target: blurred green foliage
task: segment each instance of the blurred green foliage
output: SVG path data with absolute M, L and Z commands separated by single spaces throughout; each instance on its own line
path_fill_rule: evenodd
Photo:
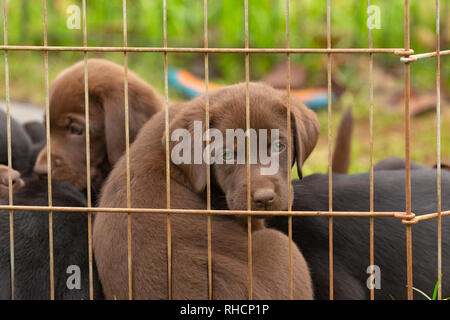
M 345 90 L 344 96 L 333 104 L 334 115 L 350 105 L 355 113 L 356 122 L 355 137 L 352 152 L 352 172 L 367 170 L 369 165 L 368 132 L 368 72 L 362 70 L 361 65 L 367 64 L 367 55 L 338 55 L 333 60 L 333 77 Z M 325 48 L 327 43 L 326 0 L 290 0 L 290 47 L 295 48 Z M 286 46 L 286 9 L 284 0 L 249 0 L 249 47 L 269 48 Z M 243 47 L 245 42 L 244 0 L 208 0 L 208 47 Z M 167 0 L 167 31 L 168 47 L 204 47 L 203 0 Z M 368 47 L 367 0 L 331 0 L 332 46 L 340 48 L 353 47 Z M 127 0 L 127 22 L 128 46 L 142 47 L 146 46 L 163 47 L 163 0 Z M 9 56 L 11 99 L 26 100 L 42 104 L 45 100 L 43 52 L 11 52 Z M 123 21 L 122 0 L 87 0 L 87 38 L 89 46 L 123 46 Z M 43 45 L 43 15 L 42 0 L 7 0 L 8 43 L 12 45 Z M 373 30 L 373 47 L 400 48 L 404 46 L 404 0 L 371 0 L 371 4 L 380 6 L 381 28 Z M 375 161 L 390 155 L 403 156 L 403 117 L 399 114 L 386 113 L 376 105 L 375 116 Z M 78 5 L 81 9 L 81 0 L 47 0 L 48 14 L 48 43 L 54 46 L 81 46 L 83 42 L 83 29 L 69 29 L 66 24 L 69 14 L 67 10 L 70 5 Z M 418 53 L 435 51 L 435 0 L 430 0 L 411 1 L 411 47 Z M 435 158 L 435 114 L 429 114 L 412 123 L 413 159 L 431 165 Z M 210 79 L 217 82 L 231 83 L 245 80 L 244 54 L 210 54 Z M 162 91 L 163 85 L 163 53 L 129 53 L 128 58 L 129 68 Z M 326 88 L 326 54 L 292 54 L 291 60 L 305 67 L 308 74 L 306 87 L 320 86 Z M 435 59 L 425 59 L 412 64 L 412 86 L 431 93 L 435 87 Z M 327 172 L 327 147 L 326 143 L 327 113 L 319 111 L 322 133 L 318 146 L 304 169 L 305 173 Z M 286 58 L 285 54 L 253 54 L 250 59 L 250 80 L 259 80 L 277 62 Z M 50 81 L 63 69 L 83 58 L 83 52 L 49 52 L 49 77 Z M 199 75 L 204 72 L 203 55 L 169 53 L 169 65 L 188 69 Z M 375 55 L 375 65 L 383 70 L 395 74 L 403 87 L 403 66 L 397 55 Z M 441 1 L 441 49 L 450 49 L 450 1 Z M 450 112 L 443 104 L 442 125 L 442 156 L 450 159 L 450 132 L 444 129 L 450 127 Z M 442 95 L 450 92 L 450 55 L 442 58 Z M 124 58 L 122 53 L 89 53 L 89 57 L 103 57 L 121 64 Z M 4 81 L 1 81 L 0 95 L 4 96 Z M 169 90 L 171 99 L 181 98 Z M 333 122 L 333 133 L 338 123 L 337 116 Z M 4 63 L 0 63 L 0 73 L 4 75 Z M 379 77 L 375 81 L 384 81 Z
M 286 43 L 286 15 L 285 0 L 249 0 L 249 41 L 251 47 L 284 47 Z M 203 0 L 167 0 L 167 37 L 169 46 L 186 47 L 200 47 L 204 45 L 203 14 Z M 326 1 L 312 0 L 290 1 L 290 35 L 291 47 L 317 48 L 326 47 Z M 208 0 L 208 34 L 210 47 L 244 47 L 244 0 Z M 368 47 L 367 13 L 367 2 L 362 0 L 333 0 L 331 8 L 332 18 L 332 47 Z M 163 46 L 163 0 L 128 0 L 127 5 L 128 46 Z M 123 45 L 122 0 L 95 0 L 87 2 L 87 26 L 89 46 L 119 46 Z M 8 40 L 10 44 L 39 45 L 43 43 L 43 10 L 41 1 L 17 0 L 8 0 Z M 372 0 L 371 4 L 380 6 L 381 28 L 373 30 L 373 43 L 375 47 L 403 47 L 403 0 Z M 434 40 L 435 16 L 434 0 L 411 1 L 411 46 L 418 52 L 433 51 L 435 45 Z M 82 45 L 82 30 L 71 30 L 67 28 L 66 21 L 69 16 L 67 9 L 70 5 L 75 4 L 81 7 L 81 0 L 48 0 L 48 37 L 50 45 L 65 46 Z M 243 56 L 238 54 L 212 55 L 211 64 L 218 77 L 225 82 L 235 82 L 244 79 Z M 251 79 L 258 79 L 269 70 L 275 61 L 283 59 L 285 55 L 265 55 L 261 58 L 254 54 L 251 64 Z M 169 63 L 173 66 L 188 67 L 193 61 L 201 60 L 202 56 L 194 54 L 173 54 Z M 448 18 L 449 4 L 446 0 L 442 5 L 442 47 L 448 46 L 450 35 Z M 298 61 L 311 70 L 323 69 L 322 61 L 311 55 L 294 55 L 293 60 Z M 145 55 L 156 67 L 161 67 L 160 55 Z M 310 80 L 313 85 L 321 81 L 322 77 L 317 77 L 313 74 Z M 430 83 L 429 72 L 423 72 L 425 86 Z M 387 58 L 383 63 L 390 64 Z

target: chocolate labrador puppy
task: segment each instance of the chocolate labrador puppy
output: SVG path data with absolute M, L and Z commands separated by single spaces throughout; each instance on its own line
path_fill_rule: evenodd
M 68 181 L 81 191 L 86 188 L 85 90 L 84 81 L 84 62 L 81 61 L 61 72 L 53 82 L 50 91 L 50 112 L 52 176 L 55 180 Z M 90 59 L 87 64 L 88 69 L 90 128 L 91 175 L 94 188 L 98 190 L 114 164 L 125 150 L 125 139 L 124 74 L 123 67 L 109 61 L 98 59 Z M 142 125 L 154 114 L 162 108 L 163 99 L 154 89 L 135 74 L 129 70 L 128 79 L 130 142 L 133 141 Z M 35 169 L 38 174 L 47 174 L 47 147 L 39 153 Z
M 353 217 L 335 217 L 333 221 L 334 277 L 334 299 L 370 299 L 370 291 L 367 285 L 369 261 L 369 218 Z M 374 231 L 374 262 L 380 269 L 380 288 L 375 289 L 375 299 L 407 299 L 406 280 L 406 256 L 405 227 L 397 218 L 375 218 Z M 328 217 L 293 217 L 293 238 L 310 266 L 316 299 L 329 299 Z M 437 280 L 437 221 L 432 219 L 420 222 L 413 226 L 413 286 L 431 295 Z M 396 211 L 400 212 L 405 210 L 405 171 L 396 169 L 401 168 L 402 158 L 390 158 L 381 162 L 374 174 L 374 211 Z M 370 211 L 370 173 L 345 175 L 339 174 L 333 175 L 333 211 Z M 328 175 L 314 174 L 294 182 L 295 196 L 293 211 L 328 211 Z M 412 211 L 417 215 L 437 212 L 436 171 L 412 162 Z M 442 255 L 443 275 L 442 279 L 443 297 L 450 296 L 450 247 L 447 240 L 450 235 L 450 224 L 447 217 L 442 217 Z M 442 211 L 450 210 L 450 172 L 442 170 Z M 268 226 L 287 232 L 287 218 L 274 217 L 268 220 Z M 414 299 L 425 299 L 422 295 L 414 292 Z
M 48 213 L 32 211 L 14 211 L 14 259 L 15 299 L 50 299 L 49 246 L 49 224 Z M 89 300 L 88 222 L 86 213 L 64 212 L 55 212 L 53 216 L 53 226 L 55 299 Z M 9 211 L 0 210 L 0 299 L 11 299 L 11 278 L 9 228 Z M 27 181 L 26 186 L 14 194 L 14 204 L 28 206 L 46 206 L 48 203 L 47 180 L 32 179 Z M 62 182 L 53 182 L 52 194 L 54 206 L 82 207 L 86 206 L 86 201 L 83 195 L 69 184 Z M 101 299 L 103 296 L 101 287 L 94 263 L 93 274 L 93 290 L 95 299 Z M 8 199 L 0 199 L 0 205 L 8 205 Z
M 251 210 L 286 210 L 289 206 L 287 194 L 288 184 L 288 171 L 296 159 L 300 176 L 303 163 L 314 148 L 318 137 L 318 121 L 316 115 L 295 98 L 291 96 L 292 144 L 292 157 L 288 162 L 286 94 L 262 84 L 250 83 L 250 127 L 255 130 L 250 145 L 268 149 L 271 163 L 251 162 Z M 245 160 L 246 97 L 246 84 L 237 84 L 210 93 L 211 160 L 211 184 L 212 197 L 225 199 L 222 209 L 247 210 L 247 172 Z M 195 209 L 206 209 L 206 166 L 202 138 L 205 127 L 205 96 L 170 107 L 170 208 Z M 174 299 L 208 299 L 207 221 L 206 216 L 179 214 L 171 216 L 172 267 L 172 293 Z M 168 299 L 167 242 L 167 215 L 155 214 L 132 214 L 132 232 L 133 298 L 138 299 Z M 164 112 L 159 112 L 143 127 L 131 148 L 131 206 L 137 208 L 166 208 L 166 145 Z M 213 299 L 248 299 L 247 224 L 237 217 L 213 215 L 212 219 L 212 239 Z M 94 251 L 100 277 L 106 298 L 128 299 L 127 252 L 127 214 L 98 213 L 94 226 Z M 280 232 L 265 228 L 261 222 L 252 232 L 253 264 L 253 299 L 289 299 L 289 239 Z M 121 157 L 109 176 L 101 192 L 100 207 L 126 207 L 126 190 L 125 157 Z M 308 266 L 294 244 L 292 251 L 294 274 L 294 299 L 313 299 Z M 217 143 L 222 135 L 228 138 L 231 133 L 230 144 Z M 278 170 L 269 171 L 278 158 Z M 236 139 L 233 134 L 245 133 Z M 250 161 L 255 159 L 251 152 Z

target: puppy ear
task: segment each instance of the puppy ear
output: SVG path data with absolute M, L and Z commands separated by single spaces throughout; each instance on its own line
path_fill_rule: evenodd
M 291 114 L 292 128 L 295 134 L 294 135 L 295 156 L 297 163 L 298 176 L 301 180 L 303 176 L 302 171 L 303 164 L 313 150 L 318 140 L 319 132 L 319 123 L 315 112 L 308 108 L 297 98 L 291 96 Z
M 104 114 L 104 124 L 106 148 L 109 164 L 114 165 L 121 156 L 125 153 L 126 143 L 125 118 L 125 105 L 123 85 L 123 81 L 116 83 L 116 90 L 106 94 L 102 92 L 96 95 L 101 104 Z M 130 79 L 128 88 L 129 112 L 129 140 L 130 144 L 134 141 L 141 127 L 156 113 L 163 108 L 163 102 L 150 85 L 139 82 L 134 76 Z
M 111 165 L 115 164 L 120 157 L 125 151 L 125 136 L 126 138 L 125 128 L 124 109 L 123 98 L 117 100 L 108 98 L 103 102 L 102 106 L 104 114 L 104 124 L 106 148 L 107 153 L 108 161 Z M 130 137 L 131 135 L 131 127 L 130 129 Z M 131 143 L 131 136 L 130 141 Z
M 184 133 L 183 140 L 175 141 L 169 140 L 169 149 L 171 162 L 181 169 L 197 194 L 203 192 L 206 187 L 206 168 L 207 164 L 203 161 L 203 151 L 205 147 L 205 143 L 203 140 L 203 134 L 206 130 L 205 121 L 205 109 L 202 100 L 196 99 L 173 107 L 175 108 L 181 107 L 181 111 L 177 113 L 173 120 L 169 123 L 169 139 L 176 129 L 179 134 L 183 132 L 178 130 L 185 130 Z M 180 143 L 187 143 L 185 148 L 182 150 L 190 153 L 190 157 L 186 157 L 191 161 L 185 161 L 175 160 L 172 155 L 173 151 L 179 152 L 179 150 L 173 150 Z M 195 150 L 195 141 L 201 141 L 201 149 Z M 196 156 L 201 163 L 195 163 L 195 151 L 201 151 L 201 154 Z M 164 133 L 162 141 L 164 148 L 166 144 L 166 136 Z M 195 121 L 201 122 L 201 126 L 199 128 Z M 177 133 L 177 139 L 179 136 Z

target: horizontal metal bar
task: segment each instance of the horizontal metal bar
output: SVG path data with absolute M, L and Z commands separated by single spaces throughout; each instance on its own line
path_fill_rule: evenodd
M 6 45 L 0 46 L 0 50 L 21 51 L 67 51 L 110 52 L 159 52 L 190 53 L 294 53 L 321 53 L 326 54 L 330 53 L 337 54 L 354 53 L 358 54 L 373 53 L 392 53 L 397 55 L 406 56 L 411 55 L 415 52 L 412 50 L 406 51 L 402 48 L 323 48 L 190 48 L 168 47 L 105 47 L 69 46 L 28 46 Z
M 426 214 L 417 216 L 413 219 L 415 220 L 420 221 L 428 220 L 429 219 L 436 218 L 440 215 L 437 213 L 429 213 L 431 214 Z M 450 216 L 450 211 L 442 211 L 441 214 L 443 216 Z
M 402 57 L 400 60 L 403 62 L 413 62 L 419 59 L 433 57 L 437 56 L 436 50 L 435 52 L 431 52 L 413 55 L 406 57 Z M 442 50 L 444 51 L 439 51 L 439 56 L 448 55 L 450 55 L 450 50 Z
M 138 208 L 98 208 L 76 207 L 34 206 L 0 205 L 0 210 L 44 211 L 77 212 L 83 213 L 90 212 L 121 213 L 143 213 L 166 214 L 170 213 L 177 214 L 194 214 L 205 215 L 209 214 L 216 215 L 261 216 L 346 216 L 375 217 L 395 217 L 401 219 L 411 218 L 411 216 L 407 216 L 404 212 L 373 212 L 373 213 L 362 211 L 349 212 L 337 211 L 278 211 L 230 210 L 205 210 L 183 209 L 174 209 Z M 445 215 L 445 211 L 441 214 Z

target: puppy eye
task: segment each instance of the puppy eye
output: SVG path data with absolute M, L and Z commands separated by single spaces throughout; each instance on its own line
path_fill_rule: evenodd
M 81 126 L 75 123 L 71 123 L 68 128 L 70 133 L 74 135 L 82 135 L 84 132 L 84 128 Z
M 228 161 L 234 160 L 234 154 L 233 152 L 229 150 L 225 150 L 222 155 L 223 159 L 223 160 Z
M 276 141 L 276 142 L 272 144 L 272 152 L 275 153 L 280 153 L 285 149 L 285 145 L 281 143 L 278 141 Z

